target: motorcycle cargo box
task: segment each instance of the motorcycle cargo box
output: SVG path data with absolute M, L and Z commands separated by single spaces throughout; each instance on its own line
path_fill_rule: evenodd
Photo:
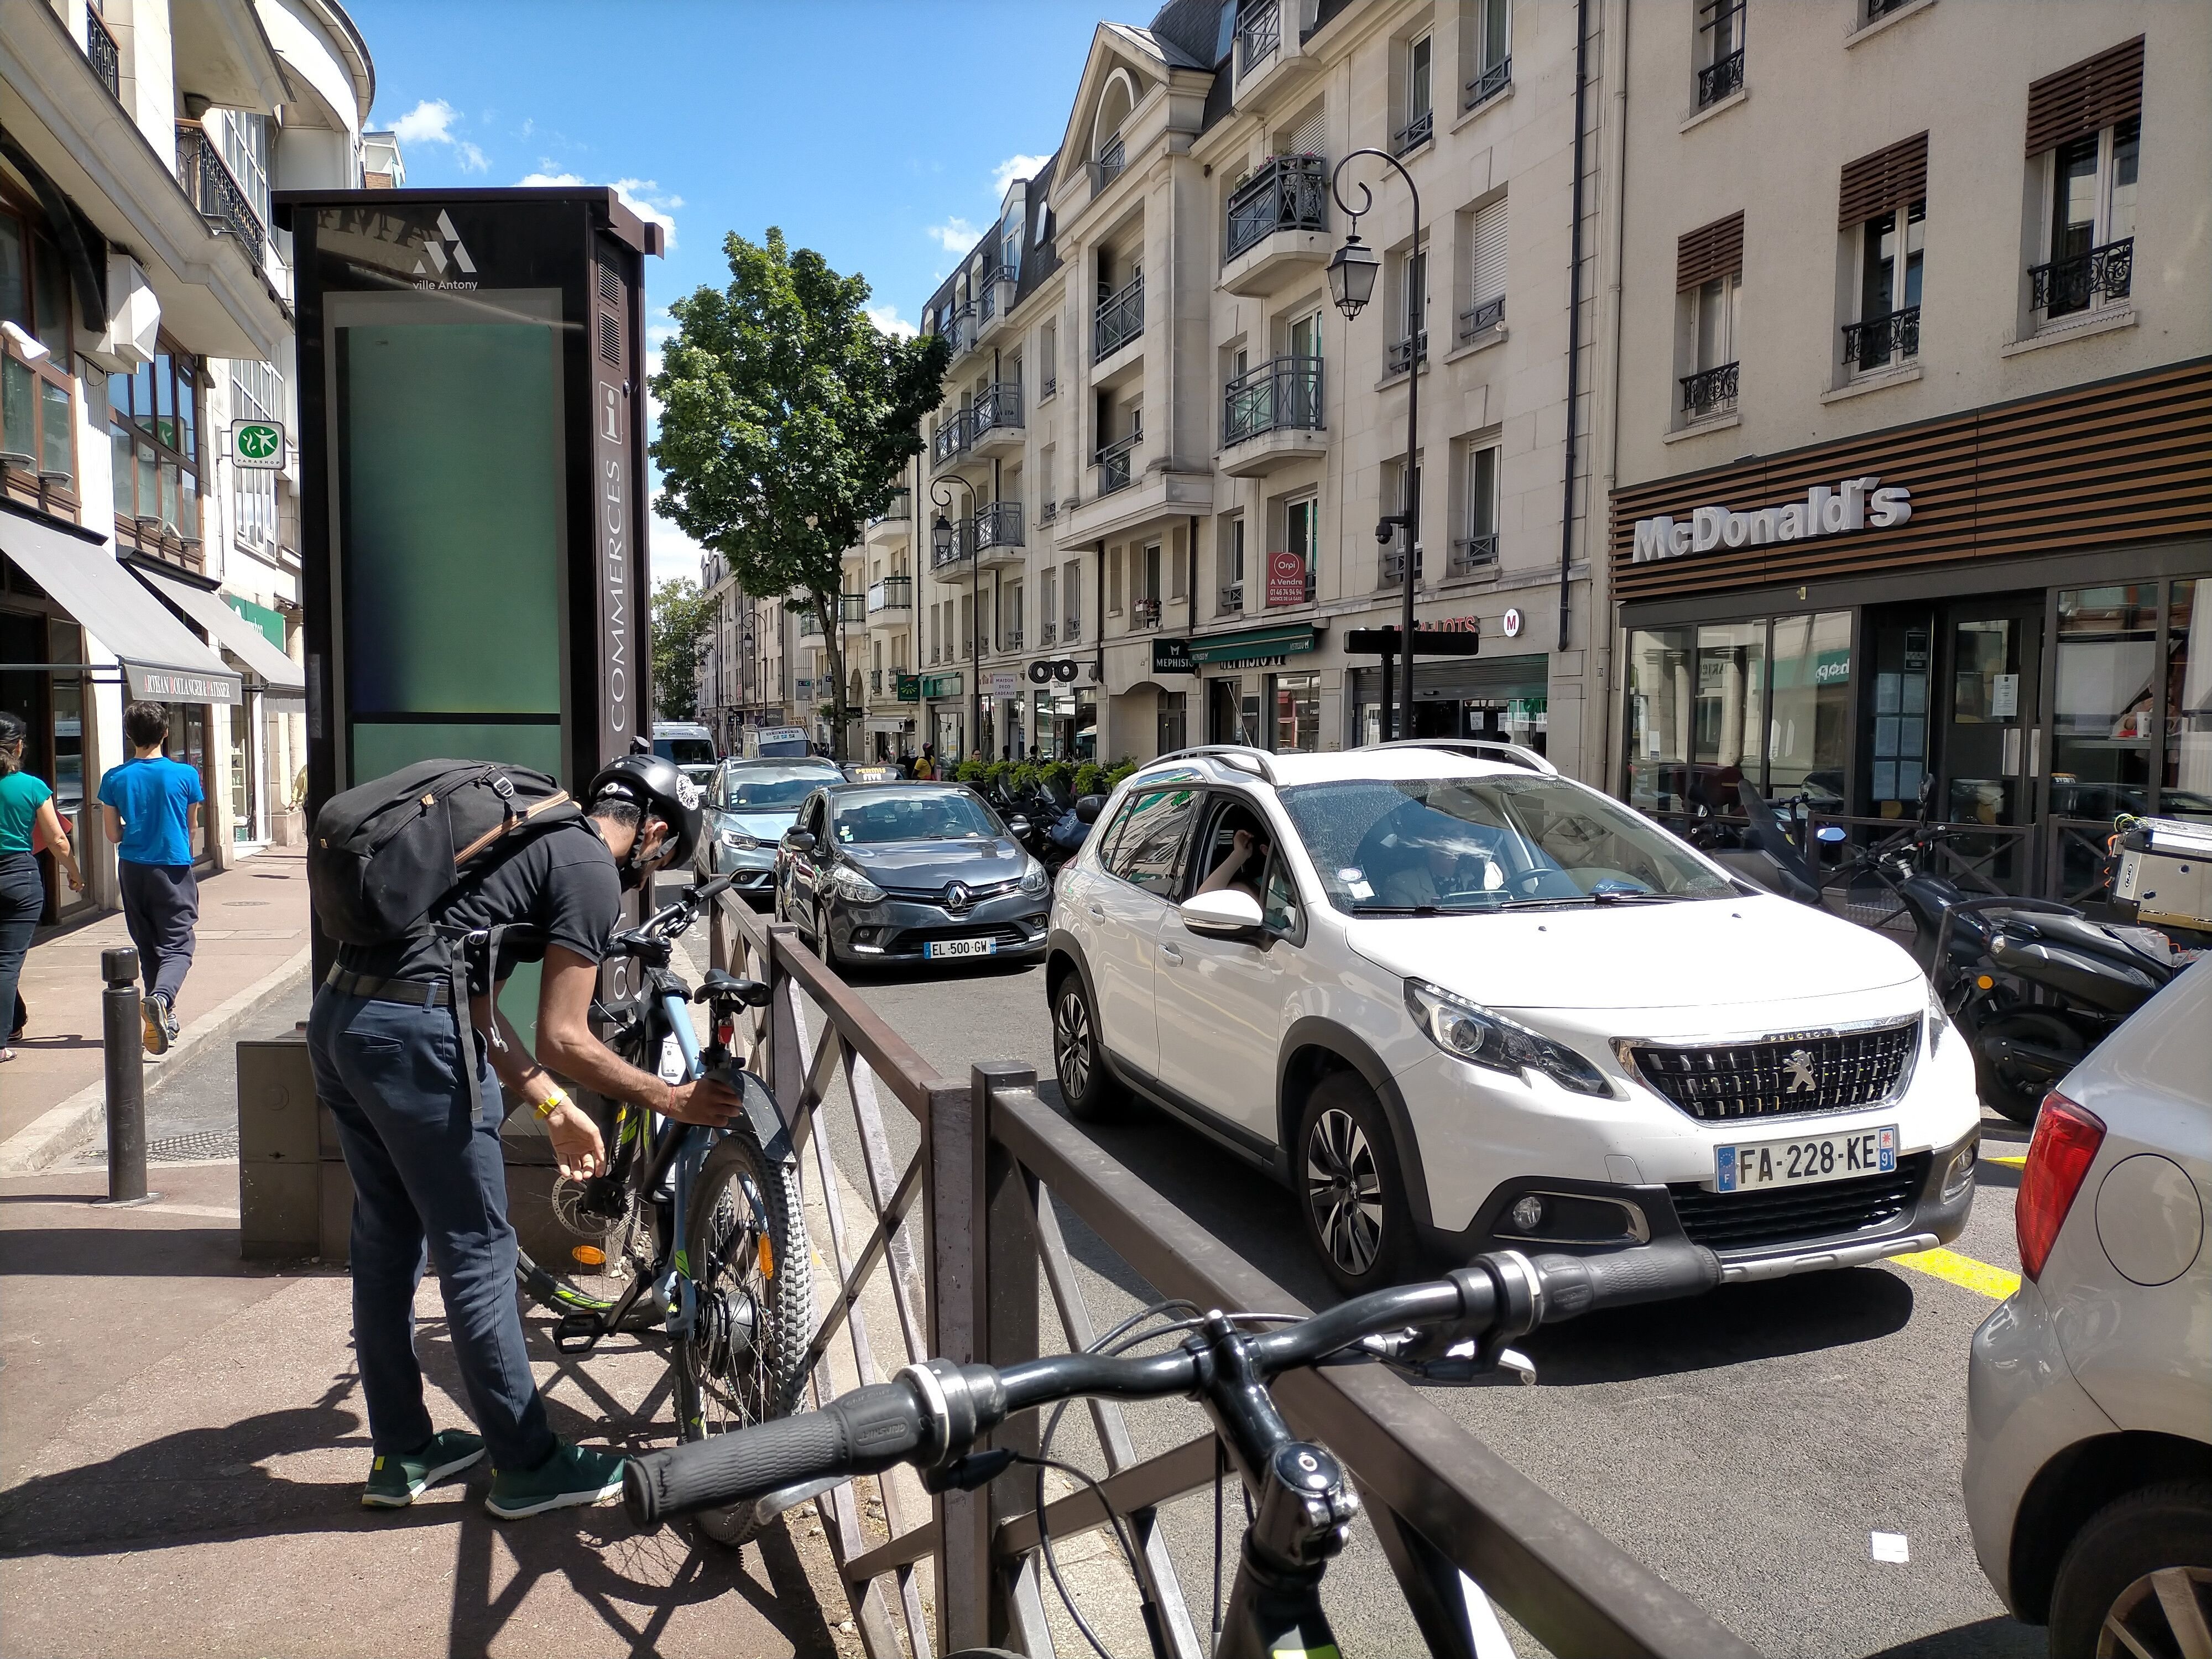
M 2116 898 L 2136 905 L 2137 919 L 2143 923 L 2178 926 L 2193 929 L 2212 929 L 2212 824 L 2165 818 L 2141 818 L 2129 827 L 2121 838 L 2120 866 L 2114 890 Z

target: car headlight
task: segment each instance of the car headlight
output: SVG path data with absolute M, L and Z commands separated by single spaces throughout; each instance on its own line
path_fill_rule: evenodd
M 757 838 L 740 830 L 725 829 L 720 832 L 723 846 L 732 850 L 755 850 L 762 844 Z
M 886 896 L 884 891 L 850 866 L 840 866 L 830 877 L 830 886 L 837 896 L 854 903 L 871 904 L 882 901 Z
M 1041 863 L 1031 860 L 1020 879 L 1020 890 L 1024 893 L 1034 896 L 1042 896 L 1049 890 L 1050 882 Z
M 1926 1017 L 1928 1051 L 1930 1059 L 1934 1058 L 1946 1037 L 1954 1034 L 1954 1030 L 1943 1001 L 1931 982 L 1928 987 Z
M 1540 1072 L 1571 1092 L 1603 1097 L 1612 1093 L 1608 1082 L 1590 1061 L 1571 1048 L 1425 981 L 1408 978 L 1405 992 L 1407 1008 L 1424 1033 L 1442 1049 L 1455 1057 L 1503 1073 L 1522 1076 L 1529 1071 Z

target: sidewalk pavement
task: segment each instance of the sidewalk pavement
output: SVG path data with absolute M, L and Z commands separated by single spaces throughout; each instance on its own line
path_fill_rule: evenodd
M 37 944 L 27 957 L 21 990 L 30 1015 L 26 1037 L 14 1044 L 18 1058 L 0 1066 L 0 1176 L 20 1174 L 50 1165 L 96 1132 L 104 1115 L 100 952 L 131 943 L 118 911 Z M 194 963 L 180 1001 L 181 1037 L 166 1059 L 148 1065 L 148 1085 L 201 1045 L 221 1038 L 307 971 L 308 908 L 303 850 L 270 848 L 200 883 L 200 922 Z

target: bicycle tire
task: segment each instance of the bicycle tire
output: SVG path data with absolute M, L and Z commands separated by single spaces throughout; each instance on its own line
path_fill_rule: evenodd
M 748 1124 L 739 1119 L 710 1152 L 694 1188 L 679 1268 L 693 1275 L 698 1310 L 693 1334 L 678 1340 L 672 1357 L 679 1438 L 688 1442 L 789 1414 L 799 1403 L 813 1310 L 810 1253 L 796 1164 L 769 1158 Z M 707 1540 L 728 1547 L 741 1546 L 758 1532 L 752 1504 L 695 1515 L 695 1527 Z M 732 1305 L 750 1307 L 750 1342 L 741 1354 L 729 1342 Z
M 659 1222 L 657 1208 L 641 1190 L 649 1159 L 649 1139 L 629 1149 L 623 1172 L 627 1199 L 624 1220 L 602 1236 L 575 1230 L 579 1244 L 600 1249 L 605 1267 L 614 1267 L 622 1258 L 630 1272 L 646 1272 L 656 1258 Z M 627 1287 L 627 1273 L 569 1273 L 538 1262 L 518 1243 L 516 1273 L 520 1288 L 535 1302 L 555 1314 L 611 1312 Z M 649 1289 L 637 1297 L 617 1328 L 628 1332 L 649 1330 L 665 1324 L 666 1312 Z M 617 1111 L 616 1133 L 650 1136 L 650 1115 L 639 1109 L 623 1108 Z M 632 1224 L 641 1231 L 643 1265 L 634 1259 L 637 1252 L 624 1249 Z

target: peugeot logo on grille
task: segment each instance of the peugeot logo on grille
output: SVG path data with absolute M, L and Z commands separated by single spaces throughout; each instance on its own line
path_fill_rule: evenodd
M 949 884 L 945 890 L 944 905 L 948 911 L 957 913 L 969 908 L 973 902 L 973 895 L 970 889 L 964 884 L 956 881 Z
M 1808 1049 L 1800 1048 L 1793 1050 L 1784 1057 L 1784 1063 L 1788 1077 L 1786 1093 L 1817 1092 L 1817 1082 L 1814 1073 L 1814 1057 Z

